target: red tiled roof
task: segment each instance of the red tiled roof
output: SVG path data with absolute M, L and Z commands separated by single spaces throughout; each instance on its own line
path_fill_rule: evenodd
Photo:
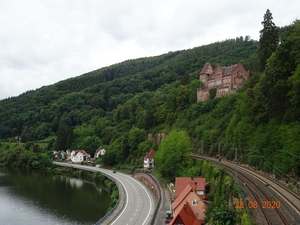
M 154 158 L 155 152 L 156 151 L 152 150 L 150 152 L 146 154 L 145 158 Z
M 172 204 L 172 208 L 175 209 L 179 206 L 177 205 L 181 205 L 180 204 L 193 189 L 192 188 L 189 184 L 187 184 L 183 191 L 179 193 L 179 194 L 176 198 L 174 202 Z
M 201 221 L 197 219 L 197 218 L 191 208 L 188 202 L 185 202 L 184 206 L 182 208 L 178 214 L 170 221 L 169 225 L 174 225 L 176 221 L 176 223 L 182 223 L 186 225 L 201 225 Z
M 175 190 L 174 197 L 177 198 L 180 194 L 186 187 L 187 185 L 191 185 L 189 186 L 194 187 L 194 183 L 197 182 L 197 190 L 201 190 L 205 191 L 205 185 L 206 181 L 205 178 L 194 178 L 180 177 L 176 177 L 175 182 Z
M 84 150 L 75 150 L 75 154 L 73 155 L 77 155 L 80 151 L 83 155 L 88 155 L 88 153 Z

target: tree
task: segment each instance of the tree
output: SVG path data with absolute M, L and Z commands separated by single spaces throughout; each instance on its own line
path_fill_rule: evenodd
M 214 99 L 216 97 L 217 89 L 218 88 L 212 88 L 210 89 L 209 90 L 209 99 Z
M 236 212 L 234 208 L 228 206 L 228 203 L 225 201 L 218 205 L 216 204 L 211 204 L 206 211 L 207 216 L 208 215 L 205 219 L 205 221 L 209 221 L 213 222 L 213 224 L 225 225 L 230 224 L 235 224 L 236 220 Z
M 130 148 L 130 152 L 135 155 L 137 155 L 138 145 L 146 139 L 147 135 L 146 131 L 143 129 L 138 128 L 136 127 L 132 127 L 128 134 L 128 144 Z
M 260 31 L 260 35 L 259 44 L 260 42 L 259 51 L 260 67 L 261 71 L 264 71 L 267 60 L 277 48 L 279 41 L 279 29 L 277 28 L 272 20 L 273 19 L 272 14 L 268 8 L 264 16 L 264 20 L 260 23 L 263 25 L 263 29 Z
M 91 136 L 85 137 L 83 141 L 79 144 L 79 148 L 81 149 L 85 149 L 87 153 L 93 156 L 97 148 L 99 148 L 102 144 L 102 142 L 100 138 L 95 135 Z
M 57 150 L 65 150 L 69 149 L 73 141 L 73 130 L 72 126 L 70 126 L 67 122 L 67 120 L 63 119 L 60 122 L 57 134 L 56 147 Z
M 38 144 L 34 144 L 32 149 L 34 153 L 40 153 L 41 149 L 39 145 Z
M 265 69 L 265 74 L 260 81 L 261 87 L 261 91 L 266 98 L 264 104 L 266 105 L 266 109 L 269 114 L 270 118 L 283 118 L 290 121 L 298 118 L 294 111 L 299 105 L 296 104 L 299 93 L 295 90 L 300 86 L 297 84 L 299 69 L 298 69 L 300 54 L 300 22 L 296 21 L 295 23 L 287 27 L 281 43 L 276 50 L 268 60 Z M 290 104 L 294 107 L 293 109 Z
M 155 160 L 157 168 L 163 177 L 169 180 L 173 180 L 177 176 L 183 174 L 184 170 L 189 167 L 190 163 L 190 157 L 189 155 L 191 151 L 191 143 L 189 139 L 188 135 L 186 131 L 173 130 L 166 139 L 163 140 L 155 156 Z

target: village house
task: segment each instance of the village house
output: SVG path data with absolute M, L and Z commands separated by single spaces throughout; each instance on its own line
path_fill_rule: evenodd
M 70 149 L 67 149 L 66 152 L 67 157 L 67 161 L 71 161 L 71 153 Z
M 173 218 L 169 224 L 173 225 L 174 224 L 181 224 L 176 222 L 180 222 L 183 218 L 181 213 L 187 213 L 190 217 L 191 218 L 195 218 L 192 222 L 194 223 L 187 223 L 189 224 L 200 224 L 204 221 L 206 204 L 205 202 L 198 193 L 199 187 L 198 189 L 198 184 L 195 180 L 192 184 L 187 184 L 186 186 L 180 193 L 172 204 Z
M 197 188 L 196 192 L 199 196 L 201 199 L 205 200 L 206 198 L 206 179 L 204 178 L 196 177 L 198 178 L 190 177 L 176 177 L 175 180 L 175 187 L 174 198 L 177 198 L 186 187 L 188 185 L 193 186 L 196 181 L 197 183 Z
M 105 154 L 106 150 L 101 146 L 97 149 L 96 150 L 94 154 L 94 158 L 98 158 L 99 156 L 103 156 Z
M 147 172 L 151 171 L 152 168 L 154 168 L 154 159 L 155 151 L 153 150 L 149 151 L 151 152 L 146 153 L 145 157 L 144 158 L 144 171 L 148 171 Z
M 202 224 L 200 220 L 198 219 L 197 218 L 192 210 L 191 206 L 187 203 L 189 202 L 185 202 L 181 208 L 181 209 L 176 216 L 174 216 L 172 220 L 169 223 L 169 225 L 180 225 L 184 224 L 195 225 L 200 225 Z
M 173 225 L 178 224 L 202 224 L 204 220 L 205 216 L 205 209 L 208 202 L 206 200 L 206 188 L 208 185 L 206 182 L 205 178 L 183 177 L 175 177 L 175 189 L 173 193 L 173 199 L 176 199 L 172 203 L 173 218 L 169 224 Z M 188 219 L 189 218 L 191 222 L 185 223 Z M 185 216 L 187 213 L 189 217 Z
M 209 99 L 209 89 L 216 88 L 216 97 L 220 97 L 228 95 L 237 91 L 237 89 L 241 87 L 245 80 L 247 80 L 249 76 L 249 73 L 240 63 L 226 67 L 222 67 L 219 65 L 213 70 L 212 66 L 208 61 L 200 72 L 199 77 L 200 81 L 203 83 L 203 87 L 197 89 L 197 101 L 204 101 Z
M 57 159 L 61 160 L 65 160 L 66 158 L 66 152 L 62 150 L 56 151 L 57 150 L 53 150 L 53 152 L 52 156 L 54 160 L 59 160 Z
M 90 156 L 85 150 L 73 150 L 71 153 L 71 161 L 75 163 L 80 163 L 84 161 L 87 161 L 88 158 L 89 160 Z

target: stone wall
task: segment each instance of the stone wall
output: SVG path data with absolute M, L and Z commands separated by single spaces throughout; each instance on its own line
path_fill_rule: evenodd
M 160 190 L 157 184 L 152 178 L 152 177 L 148 175 L 145 173 L 135 173 L 133 176 L 134 178 L 139 180 L 145 184 L 149 189 L 150 190 L 151 190 L 154 195 L 156 200 L 159 201 L 160 197 Z
M 148 135 L 148 140 L 154 143 L 159 145 L 163 139 L 167 137 L 168 136 L 164 133 L 158 133 L 154 134 L 150 133 Z

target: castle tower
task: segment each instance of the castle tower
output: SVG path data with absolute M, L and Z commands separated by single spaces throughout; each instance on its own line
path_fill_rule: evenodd
M 205 86 L 206 86 L 208 77 L 213 73 L 213 69 L 210 63 L 211 62 L 207 62 L 200 72 L 199 75 L 200 82 L 201 80 L 204 85 Z

